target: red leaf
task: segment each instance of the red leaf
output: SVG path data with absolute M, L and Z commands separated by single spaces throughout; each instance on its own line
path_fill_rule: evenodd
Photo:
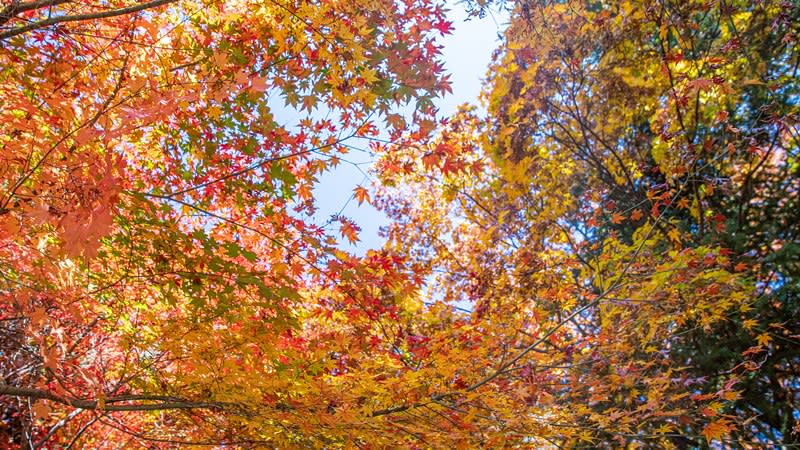
M 443 35 L 451 34 L 452 31 L 454 27 L 452 26 L 452 22 L 446 21 L 447 20 L 442 20 L 438 22 L 432 27 L 437 30 Z

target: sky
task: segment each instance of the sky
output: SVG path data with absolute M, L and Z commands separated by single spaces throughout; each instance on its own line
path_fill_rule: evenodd
M 482 19 L 474 18 L 469 21 L 463 5 L 450 1 L 448 14 L 454 26 L 452 34 L 445 36 L 441 41 L 443 46 L 441 59 L 445 65 L 445 70 L 450 74 L 453 93 L 437 100 L 440 116 L 445 117 L 455 112 L 458 106 L 464 103 L 477 104 L 482 80 L 485 76 L 492 53 L 499 43 L 498 34 L 501 30 L 505 19 L 496 15 L 492 16 L 488 15 Z M 321 177 L 314 194 L 319 208 L 314 217 L 316 223 L 324 223 L 333 214 L 341 214 L 355 221 L 361 229 L 359 235 L 360 241 L 354 245 L 342 244 L 345 248 L 358 254 L 363 254 L 368 249 L 381 247 L 383 242 L 378 233 L 380 227 L 388 223 L 388 219 L 380 212 L 365 202 L 360 205 L 352 198 L 353 189 L 360 184 L 368 188 L 371 182 L 368 176 L 370 165 L 369 156 L 353 151 L 345 158 L 358 166 L 344 163 Z

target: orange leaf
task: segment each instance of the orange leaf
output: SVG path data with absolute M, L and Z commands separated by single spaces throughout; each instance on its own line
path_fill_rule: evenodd
M 361 186 L 357 186 L 354 190 L 354 195 L 360 206 L 365 200 L 367 203 L 371 203 L 369 195 L 367 189 Z
M 764 351 L 764 347 L 760 345 L 756 346 L 752 346 L 744 351 L 743 353 L 742 351 L 742 356 L 754 355 Z
M 612 223 L 616 224 L 620 224 L 621 223 L 625 220 L 625 216 L 622 215 L 617 213 L 613 213 L 611 219 Z
M 437 165 L 439 161 L 439 156 L 433 153 L 428 153 L 423 156 L 422 159 L 423 164 L 426 169 L 429 169 Z
M 700 411 L 704 416 L 709 417 L 713 417 L 717 415 L 717 412 L 713 409 L 709 407 L 705 407 L 700 410 Z
M 359 240 L 357 235 L 360 230 L 359 227 L 350 221 L 345 219 L 340 219 L 341 224 L 340 229 L 340 233 L 345 237 L 353 244 Z
M 741 391 L 726 390 L 720 393 L 721 398 L 725 400 L 732 401 L 738 400 L 741 396 Z
M 728 419 L 722 418 L 718 420 L 713 422 L 706 426 L 702 432 L 703 436 L 710 442 L 715 439 L 720 439 L 727 435 L 731 431 L 736 428 Z
M 681 241 L 681 232 L 676 228 L 672 228 L 668 233 L 668 237 L 674 242 L 676 243 L 680 243 Z
M 254 92 L 262 93 L 266 91 L 267 89 L 266 79 L 260 77 L 256 77 L 251 80 L 251 91 Z
M 42 400 L 35 402 L 31 409 L 33 414 L 36 419 L 45 419 L 50 414 L 52 410 L 46 402 Z

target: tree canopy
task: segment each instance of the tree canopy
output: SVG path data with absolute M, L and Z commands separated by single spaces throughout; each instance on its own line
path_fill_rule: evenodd
M 752 447 L 800 444 L 800 322 L 800 207 L 798 101 L 800 6 L 788 0 L 476 1 L 460 5 L 480 17 L 490 8 L 506 8 L 510 19 L 486 76 L 481 108 L 466 105 L 450 118 L 438 117 L 435 100 L 451 91 L 438 40 L 452 28 L 443 3 L 432 0 L 319 0 L 155 1 L 11 0 L 0 12 L 0 448 L 409 448 Z M 341 214 L 316 224 L 314 186 L 354 147 L 376 154 L 374 190 L 358 186 L 352 197 L 382 209 L 390 218 L 385 245 L 357 257 L 341 244 L 358 240 L 359 224 Z

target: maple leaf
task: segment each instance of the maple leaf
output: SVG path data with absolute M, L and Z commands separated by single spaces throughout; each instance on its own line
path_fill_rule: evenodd
M 354 190 L 354 195 L 360 206 L 365 200 L 368 203 L 370 203 L 370 198 L 369 193 L 367 189 L 361 186 L 357 186 Z
M 463 170 L 465 166 L 464 162 L 461 159 L 453 157 L 446 157 L 441 166 L 441 170 L 443 174 L 457 173 Z
M 742 351 L 742 356 L 746 356 L 753 355 L 757 354 L 765 350 L 763 346 L 761 345 L 757 345 L 759 346 L 754 346 L 750 347 L 743 352 Z
M 422 157 L 422 161 L 426 170 L 436 166 L 439 162 L 440 158 L 437 154 L 433 152 L 429 152 Z
M 451 34 L 451 33 L 453 29 L 453 23 L 445 20 L 441 20 L 434 24 L 433 28 L 437 30 L 443 35 Z
M 220 118 L 222 113 L 222 109 L 218 106 L 217 105 L 213 105 L 207 109 L 207 115 L 213 119 L 218 119 Z
M 703 429 L 702 434 L 710 444 L 714 440 L 718 440 L 723 438 L 726 436 L 732 431 L 736 429 L 735 425 L 727 418 L 722 418 L 710 423 Z
M 585 3 L 531 2 L 513 10 L 484 84 L 485 112 L 464 107 L 445 120 L 438 116 L 432 98 L 450 89 L 435 38 L 453 30 L 440 2 L 427 0 L 270 3 L 210 1 L 199 14 L 187 3 L 157 0 L 97 10 L 91 3 L 26 2 L 26 12 L 4 16 L 0 81 L 0 136 L 4 136 L 0 237 L 5 281 L 0 280 L 0 318 L 10 318 L 0 364 L 21 368 L 0 386 L 1 403 L 13 385 L 37 395 L 11 395 L 45 448 L 69 446 L 72 433 L 49 433 L 80 404 L 115 416 L 115 427 L 97 421 L 73 445 L 94 448 L 155 429 L 162 439 L 226 444 L 222 435 L 277 448 L 341 446 L 364 441 L 376 447 L 538 448 L 584 440 L 600 447 L 625 447 L 633 421 L 642 437 L 679 431 L 720 441 L 735 423 L 760 422 L 741 429 L 742 439 L 774 444 L 751 430 L 772 429 L 762 418 L 783 415 L 785 404 L 764 405 L 763 398 L 784 398 L 796 379 L 785 373 L 759 391 L 734 391 L 730 376 L 705 368 L 738 367 L 758 381 L 771 366 L 705 345 L 721 334 L 748 355 L 764 352 L 794 319 L 773 291 L 754 304 L 753 288 L 793 276 L 775 252 L 791 256 L 790 242 L 778 232 L 796 221 L 791 153 L 781 132 L 769 153 L 760 116 L 766 100 L 770 124 L 791 123 L 796 86 L 773 73 L 793 56 L 792 35 L 784 8 L 764 8 L 744 0 L 730 25 L 725 10 L 697 2 L 681 2 L 681 14 L 652 15 L 613 0 L 598 9 Z M 383 204 L 392 219 L 384 248 L 359 257 L 343 251 L 333 234 L 305 216 L 317 206 L 315 183 L 346 154 L 348 136 L 377 137 L 388 125 L 392 140 L 379 148 Z M 336 216 L 343 238 L 356 243 L 359 229 L 354 221 Z M 769 322 L 772 334 L 728 333 L 733 317 L 747 330 Z M 733 244 L 749 265 L 732 267 L 723 247 Z M 279 415 L 278 420 L 235 406 L 265 404 Z M 129 163 L 104 172 L 96 170 L 109 154 Z M 555 424 L 580 419 L 584 428 L 542 426 L 542 417 Z M 290 126 L 274 103 L 282 97 L 290 108 Z M 38 398 L 63 398 L 43 414 Z M 359 204 L 372 201 L 365 187 L 352 192 Z M 114 408 L 135 406 L 153 414 L 115 413 Z M 458 410 L 443 409 L 430 398 L 457 401 Z M 654 222 L 639 224 L 648 200 Z M 184 407 L 209 420 L 187 422 Z M 771 409 L 756 418 L 748 404 Z M 116 397 L 102 395 L 106 386 L 118 386 Z M 472 4 L 479 16 L 490 2 Z M 685 48 L 706 49 L 692 57 Z
M 34 418 L 39 419 L 46 419 L 52 411 L 52 408 L 48 405 L 46 401 L 42 400 L 37 400 L 33 405 L 31 409 L 34 415 Z
M 250 86 L 251 91 L 258 93 L 264 93 L 267 89 L 267 80 L 263 78 L 259 77 L 251 78 L 251 88 Z
M 725 390 L 720 393 L 720 397 L 725 400 L 730 401 L 734 401 L 738 400 L 742 398 L 741 391 Z
M 704 90 L 708 90 L 712 88 L 715 84 L 712 80 L 704 78 L 698 78 L 687 83 L 687 88 L 692 89 Z
M 361 229 L 351 221 L 344 218 L 340 218 L 340 232 L 342 236 L 346 237 L 351 244 L 357 243 L 358 239 L 358 233 Z

